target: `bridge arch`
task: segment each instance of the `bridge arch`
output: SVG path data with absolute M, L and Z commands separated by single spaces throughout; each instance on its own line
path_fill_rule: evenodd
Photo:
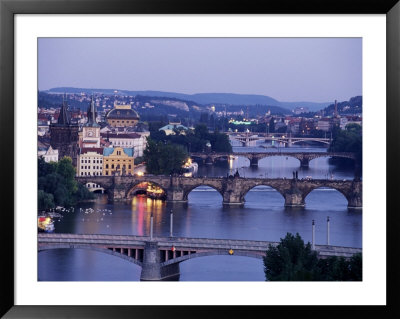
M 254 258 L 258 259 L 262 259 L 263 258 L 265 254 L 259 254 L 255 253 L 238 251 L 234 251 L 233 255 L 229 254 L 228 250 L 224 250 L 223 249 L 219 250 L 212 250 L 204 252 L 199 252 L 193 253 L 189 255 L 185 255 L 171 259 L 162 263 L 161 262 L 161 266 L 165 266 L 177 263 L 180 263 L 187 260 L 195 258 L 211 256 L 224 255 L 229 255 L 233 257 L 237 256 Z
M 138 190 L 134 190 L 141 184 L 144 183 L 149 183 L 158 187 L 162 189 L 166 197 L 167 195 L 167 191 L 163 186 L 156 182 L 148 180 L 138 180 L 140 181 L 136 181 L 128 186 L 127 189 L 126 194 L 126 198 L 131 201 L 135 194 L 134 193 Z
M 330 142 L 328 141 L 317 139 L 301 139 L 297 140 L 291 141 L 291 144 L 294 144 L 302 142 L 315 142 L 327 145 L 330 145 Z M 290 143 L 288 142 L 283 142 L 286 143 Z
M 72 245 L 64 244 L 56 244 L 52 245 L 47 245 L 44 247 L 39 247 L 38 249 L 38 253 L 49 250 L 60 249 L 79 249 L 96 251 L 114 256 L 126 260 L 135 264 L 141 267 L 142 266 L 142 262 L 133 258 L 116 251 L 113 251 L 109 249 L 84 245 L 70 244 Z
M 231 155 L 232 154 L 222 154 L 220 155 L 216 155 L 214 156 L 214 160 L 218 160 L 220 159 L 225 160 L 229 160 L 229 159 Z
M 99 188 L 104 190 L 105 194 L 109 189 L 111 187 L 107 183 L 102 181 L 101 179 L 97 179 L 96 176 L 93 176 L 93 178 L 90 178 L 90 176 L 85 176 L 85 178 L 78 178 L 76 179 L 78 183 L 86 187 L 87 184 L 95 184 L 101 187 L 99 187 Z
M 269 158 L 278 157 L 282 157 L 287 159 L 289 158 L 294 159 L 294 161 L 298 160 L 300 163 L 301 165 L 301 161 L 300 157 L 293 154 L 282 152 L 280 153 L 276 153 L 268 154 L 270 153 L 260 154 L 258 157 L 258 161 L 265 160 L 265 159 L 268 160 Z
M 191 159 L 192 159 L 197 162 L 203 163 L 204 160 L 205 162 L 205 158 L 206 157 L 202 156 L 195 154 L 190 154 Z
M 217 191 L 221 196 L 223 199 L 223 194 L 222 190 L 221 190 L 217 187 L 216 186 L 211 184 L 212 183 L 202 183 L 200 184 L 199 184 L 187 187 L 184 190 L 183 199 L 184 201 L 188 201 L 188 197 L 191 192 L 195 189 L 201 186 L 206 186 L 211 188 Z
M 284 191 L 275 186 L 271 183 L 269 183 L 266 181 L 267 182 L 263 182 L 248 186 L 243 188 L 242 193 L 241 191 L 241 196 L 240 200 L 243 202 L 245 202 L 245 198 L 249 191 L 250 191 L 254 188 L 258 187 L 259 186 L 267 186 L 278 192 L 281 196 L 282 194 L 282 198 L 285 199 L 284 192 Z
M 334 190 L 338 193 L 340 193 L 346 200 L 348 204 L 349 202 L 349 194 L 347 194 L 344 190 L 339 187 L 337 187 L 330 185 L 322 185 L 320 186 L 314 187 L 310 189 L 303 193 L 303 200 L 305 201 L 309 194 L 318 189 L 327 189 Z

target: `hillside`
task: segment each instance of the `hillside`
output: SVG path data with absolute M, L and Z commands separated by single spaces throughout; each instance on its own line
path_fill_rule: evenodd
M 339 114 L 343 115 L 358 114 L 362 114 L 362 96 L 355 96 L 357 97 L 353 97 L 348 101 L 338 102 L 337 105 L 337 109 Z M 330 104 L 330 105 L 326 107 L 323 111 L 324 115 L 327 116 L 332 116 L 334 113 L 334 108 L 335 110 L 334 104 Z
M 269 111 L 273 114 L 292 114 L 291 110 L 283 108 L 279 106 L 271 106 L 258 104 L 256 105 L 234 104 L 220 104 L 216 103 L 210 104 L 202 104 L 192 100 L 166 96 L 148 95 L 150 96 L 136 94 L 132 91 L 127 92 L 123 91 L 105 90 L 99 93 L 100 90 L 73 89 L 69 88 L 62 88 L 46 91 L 40 91 L 38 95 L 38 106 L 47 108 L 52 107 L 59 107 L 62 101 L 62 93 L 68 93 L 68 103 L 71 108 L 77 108 L 85 111 L 88 105 L 90 96 L 92 92 L 96 94 L 96 99 L 98 99 L 98 106 L 102 108 L 103 104 L 107 108 L 112 107 L 115 101 L 122 103 L 130 103 L 141 116 L 148 117 L 175 114 L 178 116 L 189 116 L 198 117 L 200 113 L 210 111 L 211 105 L 215 106 L 216 112 L 242 112 L 247 115 L 254 116 L 264 114 Z M 82 95 L 83 91 L 86 94 Z
M 221 93 L 209 93 L 185 94 L 172 92 L 152 91 L 138 91 L 109 89 L 96 89 L 63 87 L 59 87 L 48 90 L 49 93 L 73 93 L 77 94 L 84 92 L 88 94 L 95 93 L 99 93 L 107 95 L 119 95 L 134 96 L 138 95 L 156 97 L 173 98 L 190 101 L 203 105 L 218 104 L 235 105 L 242 106 L 263 105 L 279 107 L 290 111 L 297 107 L 306 107 L 311 111 L 318 111 L 328 106 L 331 102 L 320 103 L 312 102 L 306 102 L 302 101 L 298 102 L 281 102 L 271 97 L 263 95 L 249 94 Z

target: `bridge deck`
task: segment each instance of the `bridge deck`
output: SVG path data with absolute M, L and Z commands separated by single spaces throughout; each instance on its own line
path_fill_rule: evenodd
M 228 249 L 254 251 L 264 252 L 268 249 L 269 245 L 277 246 L 279 242 L 246 240 L 226 239 L 195 238 L 179 237 L 154 237 L 151 241 L 149 236 L 121 235 L 91 234 L 69 234 L 47 233 L 38 233 L 38 244 L 68 244 L 91 245 L 120 246 L 125 247 L 143 245 L 150 241 L 157 242 L 160 248 L 169 248 L 174 245 L 177 248 L 189 248 L 193 250 L 200 249 Z M 316 251 L 326 256 L 339 254 L 345 256 L 350 256 L 355 253 L 362 252 L 361 248 L 346 247 L 338 246 L 315 245 Z

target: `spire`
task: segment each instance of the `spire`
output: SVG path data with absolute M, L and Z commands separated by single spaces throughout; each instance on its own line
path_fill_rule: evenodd
M 96 113 L 95 109 L 94 100 L 93 94 L 92 93 L 91 102 L 88 108 L 87 113 L 88 120 L 85 126 L 96 127 L 94 126 L 99 126 L 96 121 Z
M 60 112 L 58 119 L 58 124 L 67 125 L 71 124 L 70 123 L 70 118 L 68 110 L 68 105 L 66 99 L 65 93 L 64 92 L 63 99 L 63 100 Z

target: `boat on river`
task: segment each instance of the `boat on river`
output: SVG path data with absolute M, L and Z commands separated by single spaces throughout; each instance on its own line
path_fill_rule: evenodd
M 54 223 L 50 216 L 39 216 L 38 219 L 38 230 L 41 232 L 50 232 L 54 231 Z
M 189 158 L 185 164 L 184 163 L 183 170 L 183 176 L 187 177 L 191 177 L 195 174 L 197 173 L 198 169 L 198 165 L 196 162 L 192 162 L 190 158 Z
M 163 189 L 157 186 L 152 184 L 148 184 L 146 191 L 147 198 L 148 197 L 152 199 L 159 199 L 163 200 L 166 199 L 166 195 Z

